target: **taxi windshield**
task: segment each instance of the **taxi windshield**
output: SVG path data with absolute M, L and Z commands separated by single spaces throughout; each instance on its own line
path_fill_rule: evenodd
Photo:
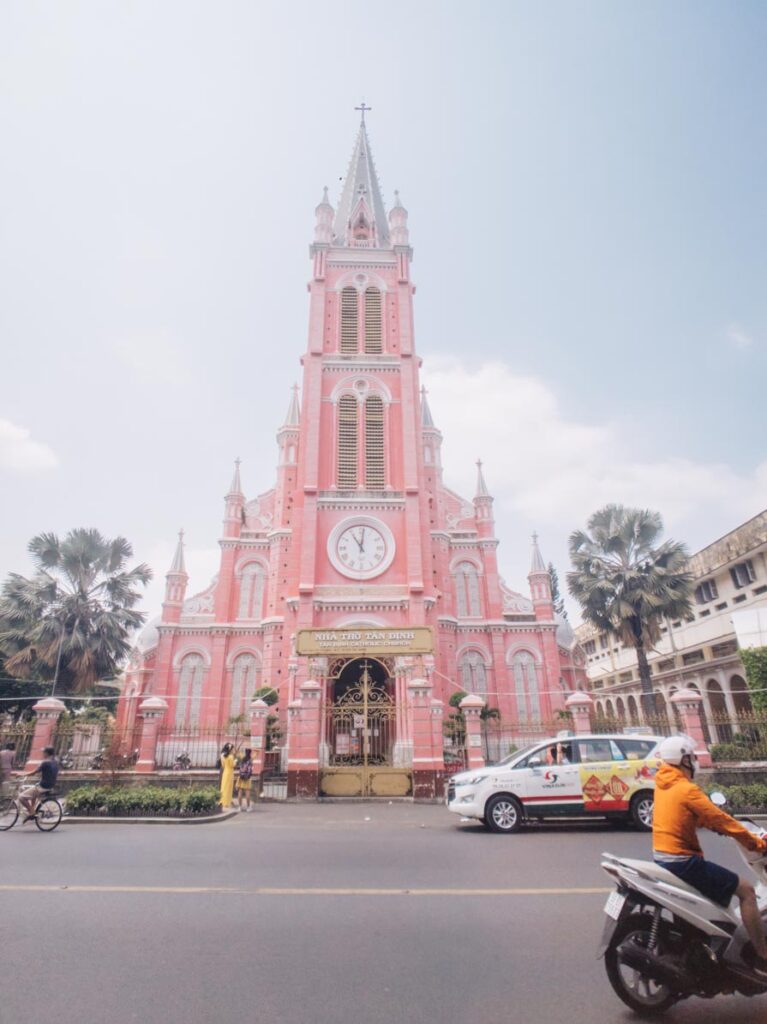
M 504 758 L 497 762 L 496 761 L 497 766 L 505 766 L 527 755 L 540 745 L 539 743 L 535 743 L 510 753 Z

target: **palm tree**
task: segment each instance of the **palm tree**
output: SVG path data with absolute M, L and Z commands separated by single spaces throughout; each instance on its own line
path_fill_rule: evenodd
M 75 529 L 62 541 L 53 533 L 43 533 L 33 538 L 27 546 L 37 570 L 31 579 L 12 572 L 4 584 L 0 601 L 0 648 L 5 655 L 5 669 L 16 678 L 53 676 L 54 685 L 64 692 L 82 692 L 101 679 L 112 677 L 130 649 L 129 639 L 132 632 L 144 622 L 145 616 L 134 607 L 141 597 L 139 587 L 147 584 L 153 575 L 145 563 L 128 570 L 125 565 L 134 552 L 126 538 L 105 539 L 96 529 Z
M 577 530 L 571 534 L 569 544 L 573 570 L 567 574 L 568 589 L 581 606 L 584 619 L 601 631 L 615 635 L 625 644 L 636 649 L 645 714 L 654 714 L 655 706 L 647 653 L 658 642 L 663 619 L 689 617 L 691 610 L 690 595 L 692 575 L 685 569 L 688 556 L 684 545 L 669 540 L 658 543 L 664 527 L 659 513 L 610 504 L 594 513 L 588 521 L 587 531 Z

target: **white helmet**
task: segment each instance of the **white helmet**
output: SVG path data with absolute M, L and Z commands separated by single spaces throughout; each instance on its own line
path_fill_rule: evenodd
M 689 758 L 693 771 L 697 770 L 698 764 L 692 739 L 685 735 L 674 735 L 662 740 L 657 749 L 657 756 L 667 763 L 678 766 L 682 764 L 685 758 Z

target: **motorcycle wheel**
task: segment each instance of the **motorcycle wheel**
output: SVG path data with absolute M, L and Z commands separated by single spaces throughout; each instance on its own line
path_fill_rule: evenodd
M 646 1017 L 654 1017 L 663 1013 L 678 1001 L 678 997 L 666 987 L 649 979 L 634 969 L 623 965 L 620 961 L 617 947 L 631 936 L 638 944 L 646 945 L 652 925 L 652 917 L 648 914 L 631 914 L 620 922 L 605 953 L 605 962 L 608 979 L 617 996 L 638 1015 Z

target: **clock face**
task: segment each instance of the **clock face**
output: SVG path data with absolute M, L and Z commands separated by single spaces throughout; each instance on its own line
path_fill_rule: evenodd
M 332 563 L 342 574 L 357 579 L 367 579 L 381 574 L 392 562 L 394 555 L 394 540 L 390 530 L 382 523 L 369 517 L 357 517 L 338 524 L 331 533 L 328 543 L 328 553 Z

